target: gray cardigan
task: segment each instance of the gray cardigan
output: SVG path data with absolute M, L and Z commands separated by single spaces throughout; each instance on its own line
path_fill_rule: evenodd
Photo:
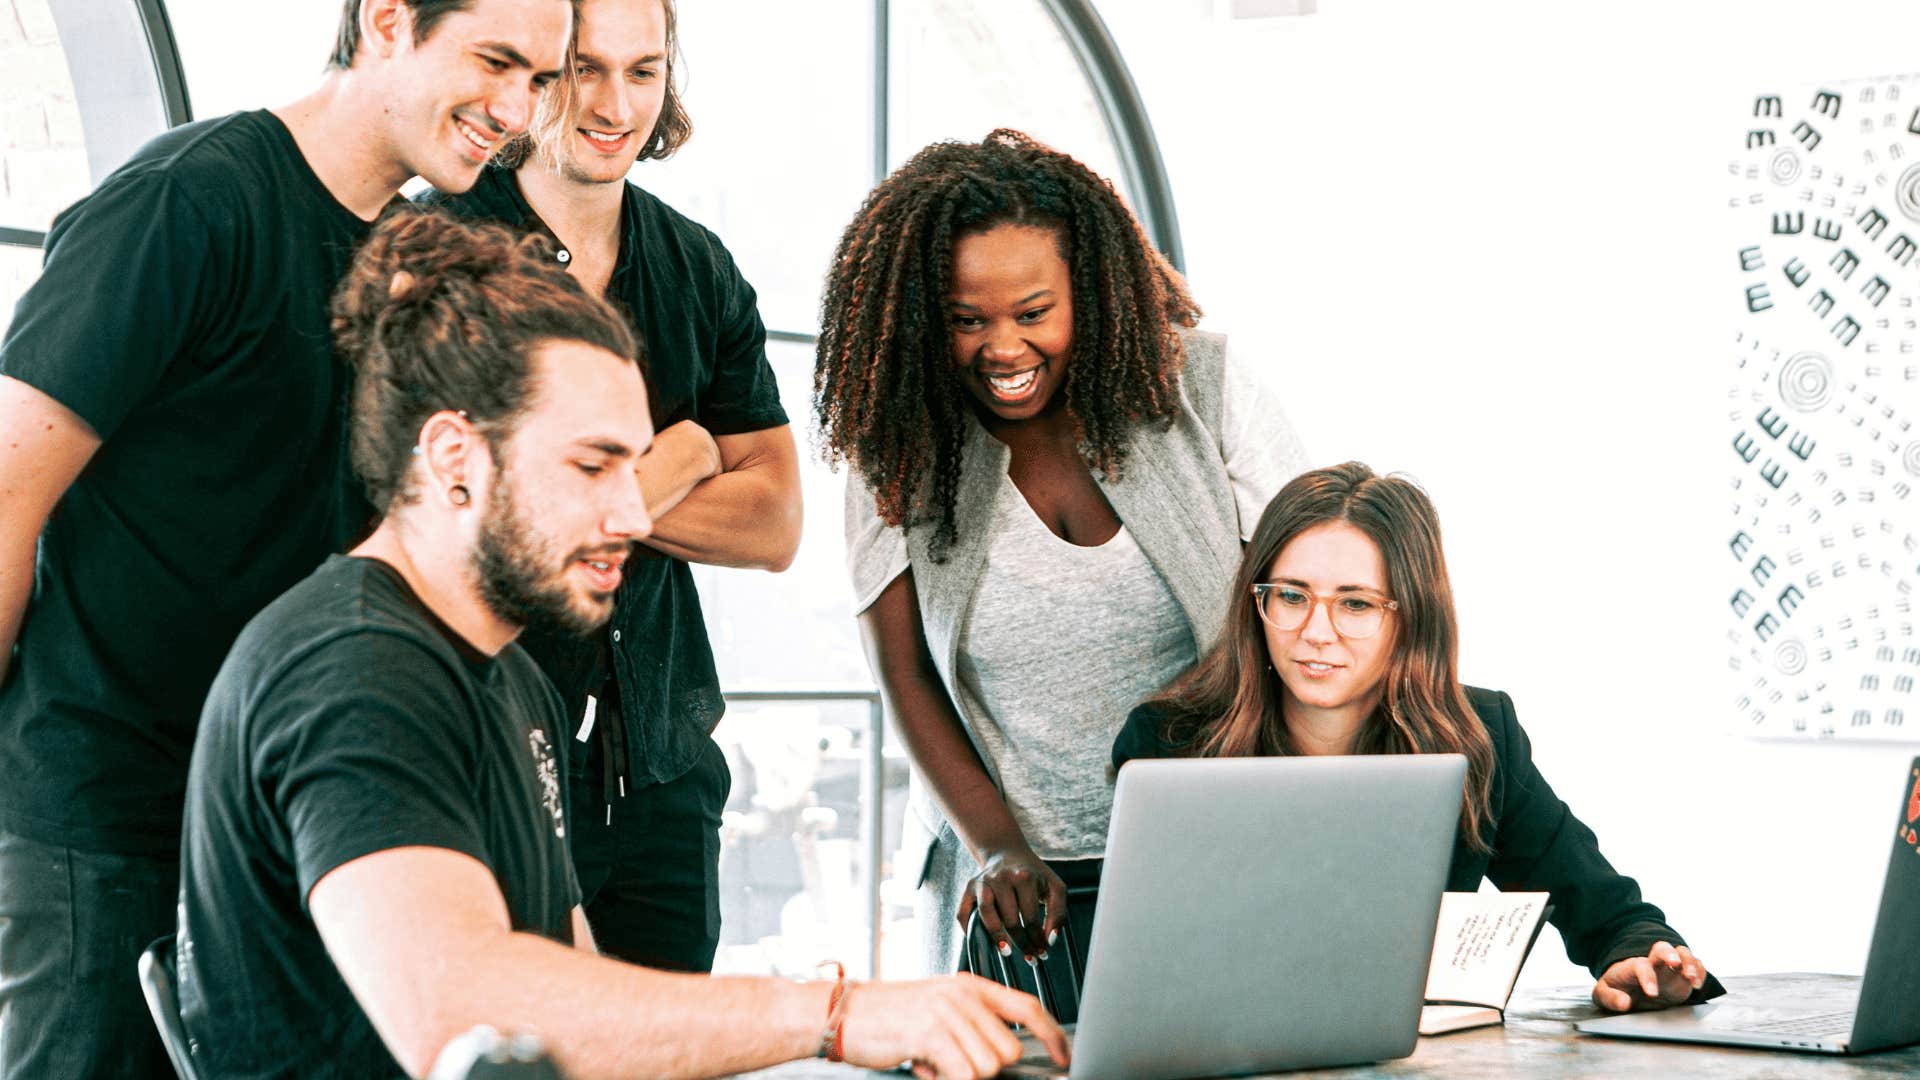
M 1096 469 L 1094 478 L 1187 617 L 1198 649 L 1203 653 L 1220 633 L 1227 610 L 1226 587 L 1238 565 L 1243 532 L 1226 465 L 1222 438 L 1224 337 L 1197 331 L 1182 331 L 1186 354 L 1177 413 L 1170 426 L 1147 423 L 1133 433 L 1122 477 L 1109 482 Z M 962 710 L 955 688 L 959 636 L 986 555 L 988 537 L 978 523 L 989 521 L 999 478 L 1006 474 L 1011 452 L 969 416 L 954 513 L 960 530 L 943 563 L 930 557 L 931 527 L 906 529 L 907 553 L 928 648 L 951 697 Z M 916 770 L 913 776 L 901 852 L 922 853 L 920 913 L 929 973 L 955 971 L 961 943 L 954 915 L 964 886 L 979 870 Z M 849 477 L 847 493 L 849 552 L 857 590 L 870 596 L 895 575 L 862 560 L 858 538 L 876 527 L 877 513 L 870 489 L 857 473 Z M 962 711 L 961 719 L 972 739 L 975 719 Z

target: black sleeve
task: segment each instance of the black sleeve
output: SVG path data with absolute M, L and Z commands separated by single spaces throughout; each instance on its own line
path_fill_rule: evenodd
M 766 332 L 757 308 L 757 296 L 717 237 L 707 234 L 715 258 L 716 287 L 722 304 L 712 381 L 698 403 L 699 422 L 714 436 L 740 434 L 786 425 L 789 421 L 779 399 L 778 387 L 766 354 Z
M 397 633 L 370 629 L 333 640 L 283 673 L 253 720 L 258 737 L 255 771 L 273 820 L 285 828 L 303 907 L 313 886 L 331 870 L 363 856 L 399 847 L 420 846 L 448 849 L 469 855 L 491 867 L 471 780 L 477 771 L 469 701 L 445 660 L 424 645 Z
M 1128 760 L 1177 756 L 1173 748 L 1166 740 L 1164 729 L 1168 717 L 1162 710 L 1151 704 L 1141 704 L 1131 711 L 1112 748 L 1112 766 L 1117 772 Z
M 1618 960 L 1645 955 L 1655 942 L 1686 943 L 1679 933 L 1666 923 L 1662 910 L 1643 900 L 1636 881 L 1617 872 L 1600 852 L 1595 834 L 1555 794 L 1532 761 L 1530 741 L 1518 723 L 1509 695 L 1499 692 L 1493 716 L 1481 716 L 1490 728 L 1499 727 L 1494 782 L 1503 792 L 1493 851 L 1486 876 L 1504 891 L 1547 891 L 1554 909 L 1550 920 L 1562 935 L 1570 959 L 1587 967 L 1596 978 Z M 1725 992 L 1711 975 L 1691 1000 L 1705 1000 Z
M 198 340 L 202 307 L 216 291 L 214 261 L 228 245 L 177 180 L 150 170 L 119 174 L 58 218 L 48 238 L 43 272 L 18 303 L 0 353 L 0 372 L 38 389 L 82 418 L 102 440 L 109 439 L 132 410 L 155 389 L 176 357 Z

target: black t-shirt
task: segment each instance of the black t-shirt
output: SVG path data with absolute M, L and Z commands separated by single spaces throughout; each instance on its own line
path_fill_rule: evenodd
M 210 680 L 245 622 L 365 528 L 373 514 L 347 458 L 343 431 L 349 375 L 332 350 L 327 311 L 330 295 L 370 226 L 331 197 L 280 120 L 264 110 L 190 124 L 161 135 L 54 222 L 43 274 L 20 302 L 0 353 L 0 371 L 48 394 L 84 419 L 104 443 L 55 509 L 40 540 L 34 592 L 0 708 L 0 826 L 49 843 L 166 856 L 177 853 L 183 788 L 197 718 Z
M 653 421 L 657 429 L 690 418 L 717 436 L 759 431 L 788 423 L 765 352 L 765 333 L 754 292 L 717 236 L 629 182 L 623 199 L 620 253 L 606 295 L 626 310 L 644 341 Z M 628 775 L 642 782 L 667 782 L 692 768 L 724 708 L 699 598 L 687 563 L 640 544 L 625 568 L 610 626 L 588 642 L 529 635 L 524 644 L 553 679 L 574 719 L 582 716 L 586 694 L 599 691 L 605 658 L 610 655 L 626 726 Z M 458 196 L 427 192 L 421 200 L 457 214 L 554 235 L 527 203 L 511 171 L 489 168 L 471 191 Z M 555 238 L 556 258 L 571 259 Z
M 326 873 L 357 858 L 396 847 L 427 846 L 467 853 L 493 871 L 515 928 L 571 944 L 570 914 L 579 897 L 564 837 L 564 720 L 556 693 L 531 659 L 516 644 L 487 659 L 428 611 L 393 568 L 377 560 L 337 555 L 248 624 L 210 690 L 193 761 L 184 832 L 178 963 L 182 1016 L 204 1074 L 225 1077 L 398 1075 L 401 1071 L 343 982 L 312 923 L 306 899 Z

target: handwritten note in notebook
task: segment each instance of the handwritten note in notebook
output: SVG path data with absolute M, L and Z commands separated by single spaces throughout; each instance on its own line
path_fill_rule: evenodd
M 1547 893 L 1529 892 L 1483 893 L 1443 893 L 1419 1031 L 1423 1036 L 1501 1023 L 1515 980 L 1550 910 Z

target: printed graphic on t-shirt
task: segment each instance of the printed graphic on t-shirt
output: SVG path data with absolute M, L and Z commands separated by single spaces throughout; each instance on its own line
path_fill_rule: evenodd
M 544 730 L 534 729 L 529 731 L 529 743 L 534 759 L 536 771 L 541 787 L 542 806 L 552 815 L 556 837 L 565 838 L 564 817 L 556 760 Z

